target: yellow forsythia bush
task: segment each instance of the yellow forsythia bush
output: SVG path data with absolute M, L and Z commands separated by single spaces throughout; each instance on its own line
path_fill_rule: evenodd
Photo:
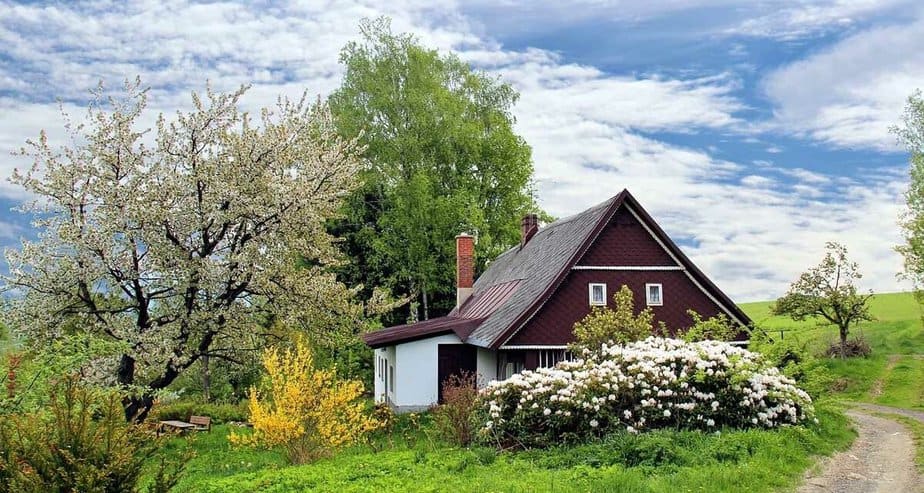
M 338 379 L 334 371 L 315 367 L 310 348 L 301 340 L 291 349 L 270 348 L 264 352 L 263 362 L 266 372 L 262 390 L 251 388 L 249 398 L 249 412 L 254 432 L 248 435 L 232 433 L 229 437 L 232 443 L 267 447 L 284 446 L 291 463 L 305 463 L 330 454 L 337 448 L 357 442 L 368 432 L 377 428 L 379 423 L 366 413 L 361 398 L 364 386 L 359 381 Z

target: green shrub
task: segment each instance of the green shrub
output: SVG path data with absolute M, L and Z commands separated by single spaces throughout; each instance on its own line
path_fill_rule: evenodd
M 686 311 L 693 321 L 693 325 L 688 328 L 680 334 L 680 337 L 687 342 L 695 342 L 709 340 L 729 341 L 733 340 L 741 331 L 740 327 L 723 314 L 704 319 L 699 313 L 693 310 Z
M 246 422 L 248 415 L 245 403 L 234 404 L 222 403 L 207 403 L 190 400 L 180 400 L 174 402 L 155 405 L 151 413 L 151 419 L 155 421 L 164 420 L 178 420 L 187 421 L 192 415 L 205 416 L 212 418 L 214 424 L 222 424 L 230 422 Z
M 450 443 L 460 446 L 466 446 L 472 442 L 476 427 L 474 416 L 478 395 L 476 376 L 470 372 L 462 375 L 451 375 L 443 384 L 443 403 L 433 408 L 432 413 L 434 423 L 441 438 Z
M 87 492 L 112 493 L 136 491 L 147 461 L 153 458 L 161 442 L 140 426 L 126 421 L 122 404 L 123 395 L 117 392 L 92 388 L 81 385 L 77 376 L 68 376 L 51 383 L 48 410 L 26 413 L 8 413 L 0 417 L 0 477 L 12 492 Z M 180 469 L 172 466 L 168 461 L 162 461 L 155 472 L 155 480 L 152 485 L 157 491 L 165 491 L 175 482 Z
M 589 314 L 583 319 L 575 324 L 573 330 L 575 342 L 570 349 L 577 354 L 581 354 L 586 351 L 595 352 L 604 344 L 617 344 L 633 342 L 647 338 L 654 332 L 666 333 L 666 329 L 663 324 L 655 324 L 653 310 L 648 307 L 635 314 L 633 292 L 624 284 L 613 296 L 613 303 L 616 307 L 612 309 L 607 306 L 594 306 Z
M 761 330 L 757 329 L 752 331 L 750 339 L 750 349 L 761 354 L 765 362 L 778 368 L 785 375 L 793 379 L 807 392 L 814 398 L 827 394 L 835 383 L 833 374 L 814 353 L 809 342 L 802 339 L 793 334 L 776 338 Z

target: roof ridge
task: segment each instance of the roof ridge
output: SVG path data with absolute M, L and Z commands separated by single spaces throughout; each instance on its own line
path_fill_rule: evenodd
M 580 218 L 589 213 L 598 211 L 599 209 L 609 205 L 614 200 L 619 196 L 618 195 L 611 197 L 584 210 L 566 217 L 558 219 L 539 229 L 540 232 L 550 229 Z

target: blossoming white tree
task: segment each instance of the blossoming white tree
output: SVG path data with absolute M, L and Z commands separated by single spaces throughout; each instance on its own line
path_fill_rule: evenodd
M 22 151 L 35 159 L 31 169 L 12 178 L 38 199 L 25 209 L 33 213 L 40 238 L 6 254 L 11 269 L 5 287 L 16 292 L 13 323 L 37 345 L 60 336 L 68 330 L 81 330 L 122 343 L 124 350 L 111 365 L 99 369 L 114 383 L 139 390 L 138 397 L 126 400 L 126 416 L 136 417 L 148 411 L 154 391 L 164 388 L 201 358 L 230 358 L 234 349 L 227 343 L 255 330 L 254 317 L 265 313 L 313 323 L 311 329 L 320 331 L 333 313 L 353 313 L 352 291 L 337 282 L 327 268 L 339 260 L 332 238 L 325 232 L 324 222 L 335 215 L 342 197 L 355 187 L 361 151 L 353 141 L 344 141 L 336 135 L 328 110 L 324 104 L 281 99 L 274 109 L 264 109 L 257 120 L 237 108 L 246 88 L 224 95 L 208 91 L 203 99 L 193 94 L 193 111 L 178 113 L 171 122 L 161 115 L 151 136 L 137 128 L 146 103 L 146 93 L 138 81 L 126 84 L 127 98 L 103 100 L 100 93 L 89 109 L 87 125 L 67 125 L 72 144 L 59 150 L 49 144 L 44 134 Z

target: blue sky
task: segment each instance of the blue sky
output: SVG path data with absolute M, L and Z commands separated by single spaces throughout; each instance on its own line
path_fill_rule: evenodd
M 8 153 L 45 128 L 53 142 L 64 142 L 58 104 L 78 117 L 91 89 L 100 80 L 112 87 L 137 75 L 151 88 L 149 123 L 160 113 L 190 107 L 189 93 L 202 90 L 207 80 L 221 91 L 252 83 L 244 104 L 250 109 L 272 104 L 278 95 L 326 94 L 339 83 L 338 50 L 357 35 L 359 19 L 388 14 L 396 30 L 415 33 L 424 44 L 456 53 L 475 66 L 504 78 L 522 93 L 515 111 L 518 131 L 533 147 L 540 204 L 555 216 L 575 213 L 628 187 L 690 255 L 734 299 L 744 301 L 777 297 L 800 271 L 819 260 L 825 241 L 843 241 L 864 270 L 864 286 L 881 292 L 906 288 L 896 277 L 902 261 L 893 248 L 902 240 L 898 225 L 907 175 L 907 157 L 888 130 L 900 117 L 906 96 L 924 84 L 924 9 L 915 1 L 903 0 L 625 1 L 590 0 L 565 4 L 513 0 L 433 3 L 421 0 L 346 2 L 317 3 L 259 2 L 144 2 L 16 3 L 0 1 L 0 175 L 30 164 Z M 0 188 L 0 245 L 15 248 L 21 236 L 34 236 L 26 217 L 8 210 L 28 197 L 4 181 Z

